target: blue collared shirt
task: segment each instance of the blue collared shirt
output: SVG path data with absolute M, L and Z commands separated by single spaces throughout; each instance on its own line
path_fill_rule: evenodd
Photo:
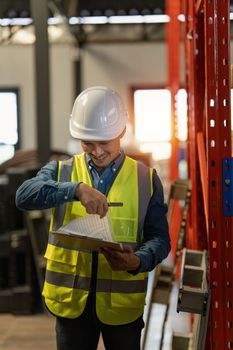
M 122 151 L 117 158 L 108 165 L 105 169 L 103 173 L 100 173 L 96 167 L 90 156 L 86 153 L 86 162 L 88 166 L 89 171 L 91 175 L 92 180 L 94 187 L 104 194 L 107 194 L 116 176 L 116 175 L 120 169 L 125 157 L 125 155 Z
M 166 258 L 170 250 L 170 243 L 169 232 L 166 214 L 167 214 L 167 206 L 164 202 L 163 188 L 158 175 L 155 170 L 153 173 L 153 194 L 149 203 L 143 229 L 144 237 L 144 241 L 142 245 L 135 254 L 140 258 L 140 272 L 146 271 L 150 271 L 159 263 Z M 27 180 L 19 187 L 16 193 L 16 205 L 19 209 L 26 210 L 40 210 L 59 206 L 64 203 L 74 201 L 76 188 L 79 182 L 57 182 L 57 161 L 51 161 L 40 170 L 35 177 Z M 86 163 L 91 176 L 94 188 L 100 191 L 104 194 L 107 194 L 109 189 L 115 178 L 124 160 L 125 155 L 122 151 L 117 158 L 109 165 L 107 166 L 102 174 L 99 173 L 90 157 L 86 154 Z

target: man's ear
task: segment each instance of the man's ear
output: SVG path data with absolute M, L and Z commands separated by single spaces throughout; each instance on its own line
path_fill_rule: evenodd
M 120 137 L 121 139 L 124 135 L 126 131 L 126 126 L 120 135 Z

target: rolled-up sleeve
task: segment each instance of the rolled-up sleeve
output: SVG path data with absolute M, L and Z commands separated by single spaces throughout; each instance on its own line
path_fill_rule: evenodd
M 57 182 L 57 161 L 51 161 L 46 165 L 38 172 L 36 176 L 23 182 L 21 186 L 17 189 L 15 201 L 18 208 L 22 210 L 35 210 L 46 209 L 55 207 L 60 205 L 66 202 L 74 201 L 75 192 L 78 182 Z
M 154 190 L 148 208 L 144 224 L 144 230 L 143 228 L 144 238 L 143 243 L 139 250 L 135 253 L 140 259 L 140 267 L 138 272 L 150 271 L 164 259 L 167 257 L 170 251 L 170 243 L 169 230 L 167 218 L 167 205 L 164 201 L 163 187 L 159 178 L 159 177 L 154 170 L 153 177 L 153 186 Z

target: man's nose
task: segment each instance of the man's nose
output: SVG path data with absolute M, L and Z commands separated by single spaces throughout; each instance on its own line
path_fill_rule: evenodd
M 94 150 L 93 150 L 95 155 L 98 156 L 102 155 L 104 151 L 103 150 L 101 147 L 102 146 L 96 145 L 95 146 Z

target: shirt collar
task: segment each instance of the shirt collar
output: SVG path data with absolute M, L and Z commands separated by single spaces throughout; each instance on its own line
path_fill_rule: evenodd
M 123 150 L 122 149 L 120 153 L 117 157 L 117 158 L 112 161 L 105 169 L 110 168 L 113 173 L 115 173 L 119 168 L 123 162 L 125 157 L 125 154 Z M 97 170 L 97 168 L 96 166 L 89 155 L 86 153 L 85 152 L 86 161 L 90 169 L 95 168 L 93 169 Z

